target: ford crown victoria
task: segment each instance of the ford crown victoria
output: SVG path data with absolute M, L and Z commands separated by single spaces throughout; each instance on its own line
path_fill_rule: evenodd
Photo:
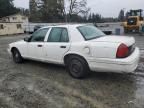
M 108 36 L 94 26 L 92 25 L 84 25 L 78 24 L 74 25 L 68 25 L 50 26 L 41 28 L 32 34 L 32 36 L 28 37 L 27 37 L 23 40 L 9 44 L 8 52 L 11 54 L 15 63 L 22 63 L 24 59 L 30 59 L 45 62 L 64 65 L 67 69 L 71 76 L 75 78 L 82 78 L 86 76 L 90 71 L 101 72 L 114 72 L 118 73 L 122 72 L 129 73 L 134 72 L 137 67 L 139 59 L 139 48 L 135 46 L 135 40 L 133 37 L 117 36 Z

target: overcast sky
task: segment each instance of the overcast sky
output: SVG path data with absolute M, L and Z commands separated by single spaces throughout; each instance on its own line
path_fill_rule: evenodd
M 120 9 L 125 8 L 125 10 L 136 9 L 143 9 L 144 11 L 144 0 L 87 0 L 88 5 L 91 9 L 92 12 L 99 13 L 103 16 L 106 17 L 117 17 L 120 10 Z M 16 7 L 20 7 L 29 8 L 29 0 L 14 0 L 14 3 Z

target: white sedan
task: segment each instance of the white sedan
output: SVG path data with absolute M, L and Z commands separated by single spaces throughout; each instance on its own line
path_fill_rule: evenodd
M 86 76 L 90 71 L 107 72 L 114 72 L 118 73 L 123 72 L 129 73 L 134 72 L 138 65 L 139 57 L 140 53 L 139 49 L 135 45 L 135 40 L 133 37 L 117 36 L 107 36 L 93 25 L 84 25 L 79 24 L 75 25 L 68 25 L 52 26 L 44 27 L 38 30 L 29 37 L 28 37 L 23 40 L 9 44 L 9 46 L 8 50 L 11 55 L 12 53 L 12 55 L 14 62 L 19 63 L 23 62 L 24 59 L 30 59 L 45 62 L 57 64 L 65 65 L 71 76 L 75 78 L 81 78 Z

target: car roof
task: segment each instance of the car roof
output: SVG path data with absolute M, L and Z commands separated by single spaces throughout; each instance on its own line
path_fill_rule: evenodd
M 75 27 L 75 28 L 81 26 L 88 25 L 86 24 L 62 24 L 64 25 L 60 25 L 48 26 L 41 27 L 43 28 L 56 27 L 62 27 L 66 28 Z

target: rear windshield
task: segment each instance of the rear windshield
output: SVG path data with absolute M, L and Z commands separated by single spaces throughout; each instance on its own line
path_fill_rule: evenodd
M 104 36 L 106 36 L 106 34 L 105 34 L 100 30 L 94 26 L 92 25 L 85 25 L 87 26 L 83 26 L 77 27 L 78 29 L 85 39 L 85 40 L 89 40 L 97 38 Z

